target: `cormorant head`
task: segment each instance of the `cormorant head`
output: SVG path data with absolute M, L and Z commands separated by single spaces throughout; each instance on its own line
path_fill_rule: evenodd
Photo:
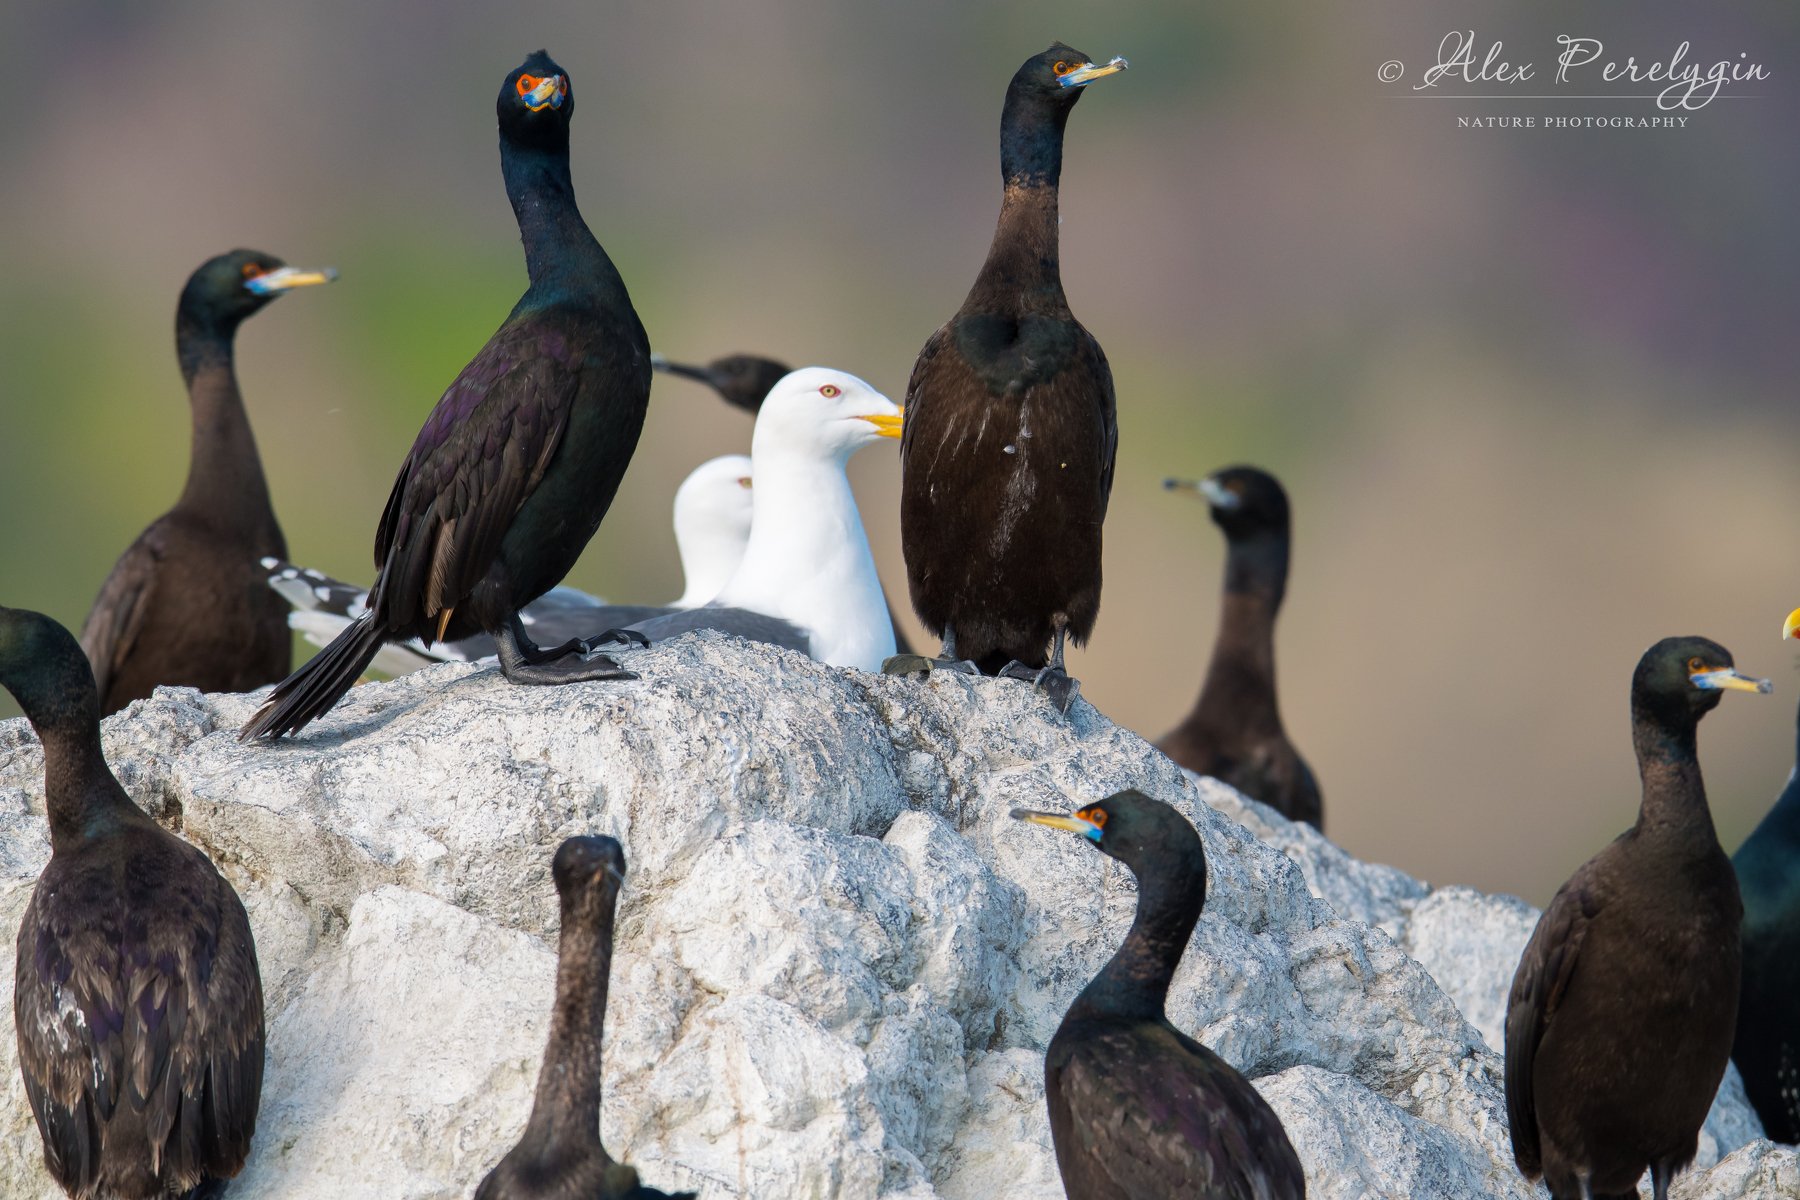
M 1648 649 L 1637 664 L 1632 681 L 1632 708 L 1655 718 L 1660 723 L 1673 728 L 1692 724 L 1718 704 L 1725 689 L 1767 694 L 1773 687 L 1768 680 L 1752 678 L 1735 671 L 1731 652 L 1712 640 L 1693 636 L 1665 638 Z
M 702 367 L 675 363 L 659 355 L 652 354 L 652 365 L 657 370 L 705 383 L 714 389 L 730 404 L 753 414 L 757 413 L 765 397 L 780 379 L 791 372 L 792 368 L 774 360 L 751 355 L 737 354 L 716 359 Z
M 70 632 L 50 617 L 37 612 L 0 606 L 0 685 L 13 695 L 41 737 L 43 730 L 54 727 L 97 726 L 100 713 L 95 681 L 87 658 Z
M 1063 131 L 1067 117 L 1086 85 L 1127 68 L 1127 62 L 1117 57 L 1104 64 L 1095 64 L 1083 53 L 1059 42 L 1028 60 L 1019 68 L 1008 85 L 1001 118 L 1001 163 L 1003 180 L 1007 186 L 1031 188 L 1055 185 L 1060 175 Z
M 305 269 L 287 266 L 276 256 L 256 251 L 240 249 L 211 258 L 192 273 L 183 289 L 178 308 L 178 322 L 227 335 L 240 323 L 287 290 L 330 282 L 338 274 L 333 268 Z
M 1255 467 L 1234 466 L 1219 470 L 1197 482 L 1172 479 L 1164 480 L 1165 489 L 1195 492 L 1207 502 L 1212 519 L 1232 541 L 1267 535 L 1287 536 L 1291 518 L 1287 496 L 1281 484 L 1271 475 Z
M 605 836 L 577 836 L 565 840 L 555 853 L 552 865 L 553 878 L 559 894 L 567 901 L 577 895 L 597 889 L 615 894 L 624 881 L 626 865 L 622 848 L 618 840 Z
M 1128 865 L 1141 880 L 1145 878 L 1145 868 L 1154 864 L 1171 863 L 1183 864 L 1188 871 L 1199 870 L 1204 881 L 1204 852 L 1200 838 L 1190 822 L 1171 806 L 1135 790 L 1125 790 L 1067 816 L 1014 808 L 1011 817 L 1079 834 L 1090 840 L 1101 852 Z
M 1123 57 L 1115 57 L 1103 64 L 1097 64 L 1087 55 L 1058 40 L 1043 52 L 1027 60 L 1016 72 L 1009 87 L 1009 95 L 1016 91 L 1022 97 L 1032 95 L 1054 99 L 1059 105 L 1072 106 L 1086 86 L 1096 80 L 1126 70 L 1129 64 Z
M 807 367 L 784 376 L 768 394 L 759 413 L 753 433 L 753 457 L 793 452 L 845 463 L 856 450 L 883 438 L 899 438 L 902 426 L 902 410 L 860 378 L 841 371 L 820 367 Z
M 543 49 L 529 55 L 522 65 L 508 74 L 495 104 L 502 141 L 521 147 L 566 152 L 568 147 L 568 130 L 574 106 L 572 86 L 567 74 Z

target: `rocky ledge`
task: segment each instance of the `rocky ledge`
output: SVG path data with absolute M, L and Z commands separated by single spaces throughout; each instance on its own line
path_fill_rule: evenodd
M 1510 1161 L 1498 1053 L 1505 989 L 1536 912 L 1515 899 L 1426 886 L 1390 868 L 1368 865 L 1215 782 L 1190 775 L 1082 702 L 1065 719 L 1020 685 L 943 675 L 923 684 L 828 668 L 790 653 L 702 633 L 633 656 L 641 683 L 512 688 L 492 670 L 454 664 L 353 691 L 334 713 L 288 745 L 242 746 L 234 736 L 252 701 L 171 688 L 105 722 L 107 755 L 133 798 L 217 860 L 246 903 L 259 947 L 271 1027 L 262 1119 L 237 1200 L 464 1197 L 519 1133 L 529 1108 L 552 992 L 556 906 L 548 862 L 563 837 L 599 831 L 621 839 L 629 859 L 607 1035 L 604 1140 L 655 1184 L 722 1197 L 1058 1200 L 1061 1194 L 1042 1100 L 1041 1053 L 1068 1002 L 1123 937 L 1136 900 L 1130 873 L 1073 840 L 1007 819 L 1010 807 L 1065 809 L 1129 786 L 1174 803 L 1199 827 L 1210 863 L 1209 902 L 1170 995 L 1169 1017 L 1249 1075 L 1287 1124 L 1315 1199 L 1531 1197 Z M 1682 1199 L 1800 1196 L 1796 1154 L 1763 1141 L 1732 1073 L 1709 1120 L 1698 1165 L 1675 1188 Z M 47 854 L 39 752 L 28 725 L 0 722 L 0 928 L 13 929 Z M 0 1037 L 0 1195 L 53 1200 L 7 1034 Z

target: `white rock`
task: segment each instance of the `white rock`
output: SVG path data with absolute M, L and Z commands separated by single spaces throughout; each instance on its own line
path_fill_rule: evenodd
M 1042 1049 L 1071 998 L 1123 938 L 1136 899 L 1130 873 L 1073 839 L 1008 819 L 1011 806 L 1064 809 L 1131 785 L 1177 805 L 1199 828 L 1209 859 L 1209 902 L 1170 995 L 1169 1016 L 1251 1076 L 1288 1123 L 1315 1196 L 1529 1197 L 1511 1162 L 1495 1043 L 1506 984 L 1535 914 L 1513 899 L 1431 888 L 1389 868 L 1366 864 L 1211 780 L 1196 780 L 1083 703 L 1062 718 L 1026 686 L 946 676 L 919 683 L 826 668 L 799 656 L 703 633 L 633 655 L 640 683 L 511 688 L 493 670 L 453 664 L 353 691 L 336 712 L 289 744 L 244 747 L 234 737 L 253 700 L 167 689 L 106 723 L 107 753 L 132 796 L 214 856 L 243 895 L 257 936 L 271 1023 L 263 1118 L 237 1198 L 464 1197 L 524 1126 L 546 1029 L 557 909 L 547 864 L 563 837 L 587 831 L 618 836 L 629 856 L 608 1024 L 604 1137 L 654 1185 L 728 1196 L 1052 1200 L 1061 1195 L 1043 1102 Z M 37 745 L 17 720 L 0 724 L 0 920 L 15 924 L 47 851 Z M 0 1034 L 0 1195 L 51 1198 L 9 1037 Z M 1680 1184 L 1682 1197 L 1796 1196 L 1794 1153 L 1759 1142 Z M 1753 1138 L 1741 1098 L 1725 1091 L 1701 1154 L 1707 1164 Z

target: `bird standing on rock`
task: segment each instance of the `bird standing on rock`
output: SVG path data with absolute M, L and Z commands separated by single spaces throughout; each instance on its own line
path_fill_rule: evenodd
M 474 1200 L 695 1200 L 695 1193 L 668 1194 L 640 1184 L 636 1170 L 610 1157 L 600 1138 L 603 1035 L 613 949 L 616 906 L 626 867 L 621 845 L 610 837 L 586 836 L 567 839 L 558 849 L 551 864 L 561 911 L 555 998 L 548 1039 L 529 1120 L 520 1140 L 478 1186 Z
M 1207 1048 L 1178 1031 L 1165 1017 L 1168 988 L 1201 914 L 1207 889 L 1205 851 L 1195 828 L 1174 808 L 1135 791 L 1124 791 L 1068 816 L 1014 809 L 1014 818 L 1076 833 L 1132 870 L 1138 884 L 1137 914 L 1124 943 L 1070 1007 L 1046 1050 L 1045 1087 L 1057 1163 L 1069 1200 L 1299 1200 L 1305 1196 L 1305 1176 L 1281 1121 L 1244 1076 Z
M 130 800 L 108 767 L 100 747 L 98 698 L 86 660 L 70 633 L 42 614 L 0 607 L 0 683 L 18 702 L 42 744 L 52 854 L 28 902 L 18 930 L 13 1002 L 21 1074 L 51 1176 L 76 1200 L 141 1200 L 214 1197 L 243 1166 L 257 1122 L 264 1061 L 263 995 L 251 931 L 242 902 L 204 853 L 162 828 Z
M 263 555 L 285 556 L 286 550 L 234 370 L 235 337 L 241 323 L 290 289 L 329 282 L 336 272 L 288 267 L 271 254 L 241 249 L 208 260 L 189 277 L 177 305 L 176 332 L 177 357 L 190 395 L 193 446 L 185 489 L 174 507 L 147 527 L 115 563 L 83 625 L 80 639 L 99 688 L 102 715 L 112 714 L 161 685 L 193 686 L 205 691 L 247 691 L 277 681 L 289 671 L 292 649 L 283 606 L 267 592 L 256 564 Z
M 1070 313 L 1060 276 L 1058 195 L 1065 122 L 1086 86 L 1127 67 L 1121 57 L 1099 66 L 1071 47 L 1058 43 L 1021 65 L 1007 89 L 1001 123 L 1002 209 L 987 258 L 959 311 L 927 341 L 915 364 L 904 403 L 908 415 L 902 443 L 902 540 L 913 604 L 924 624 L 944 642 L 938 659 L 899 655 L 886 669 L 900 675 L 939 666 L 1033 680 L 1065 712 L 1080 688 L 1064 671 L 1064 640 L 1086 641 L 1097 617 L 1101 584 L 1101 532 L 1112 481 L 1117 435 L 1113 380 L 1100 345 Z
M 1512 984 L 1505 1027 L 1505 1091 L 1515 1161 L 1527 1180 L 1543 1178 L 1555 1200 L 1635 1198 L 1640 1177 L 1650 1170 L 1655 1200 L 1666 1200 L 1672 1176 L 1689 1164 L 1730 1055 L 1739 994 L 1741 905 L 1736 877 L 1715 833 L 1697 756 L 1697 724 L 1728 689 L 1768 693 L 1770 684 L 1738 673 L 1726 648 L 1702 637 L 1660 640 L 1641 656 L 1631 686 L 1632 738 L 1643 785 L 1638 822 L 1574 872 L 1545 909 L 1523 953 Z
M 518 610 L 557 584 L 577 559 L 608 509 L 637 443 L 647 410 L 651 371 L 647 338 L 618 272 L 579 214 L 570 174 L 568 134 L 575 100 L 567 73 L 540 50 L 507 76 L 497 101 L 502 173 L 524 245 L 530 285 L 499 330 L 452 384 L 425 422 L 394 484 L 376 535 L 377 574 L 365 615 L 278 687 L 241 733 L 244 739 L 290 735 L 337 703 L 385 642 L 459 640 L 481 631 L 496 636 L 501 670 L 513 683 L 534 684 L 635 678 L 584 640 L 541 649 L 526 635 Z
M 1274 477 L 1256 468 L 1239 466 L 1221 470 L 1196 483 L 1167 479 L 1166 489 L 1195 491 L 1206 500 L 1213 520 L 1226 534 L 1228 549 L 1219 629 L 1201 693 L 1189 715 L 1156 745 L 1183 768 L 1218 779 L 1289 817 L 1322 828 L 1322 803 L 1316 779 L 1285 733 L 1277 700 L 1274 661 L 1274 624 L 1284 597 L 1290 556 L 1290 509 L 1286 492 Z

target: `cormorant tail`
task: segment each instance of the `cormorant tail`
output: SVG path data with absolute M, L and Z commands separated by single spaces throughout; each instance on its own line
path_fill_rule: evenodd
M 372 614 L 366 614 L 345 628 L 327 647 L 275 687 L 266 701 L 240 732 L 240 740 L 247 741 L 258 738 L 273 739 L 294 733 L 329 710 L 357 681 L 386 640 L 387 634 L 376 622 Z

